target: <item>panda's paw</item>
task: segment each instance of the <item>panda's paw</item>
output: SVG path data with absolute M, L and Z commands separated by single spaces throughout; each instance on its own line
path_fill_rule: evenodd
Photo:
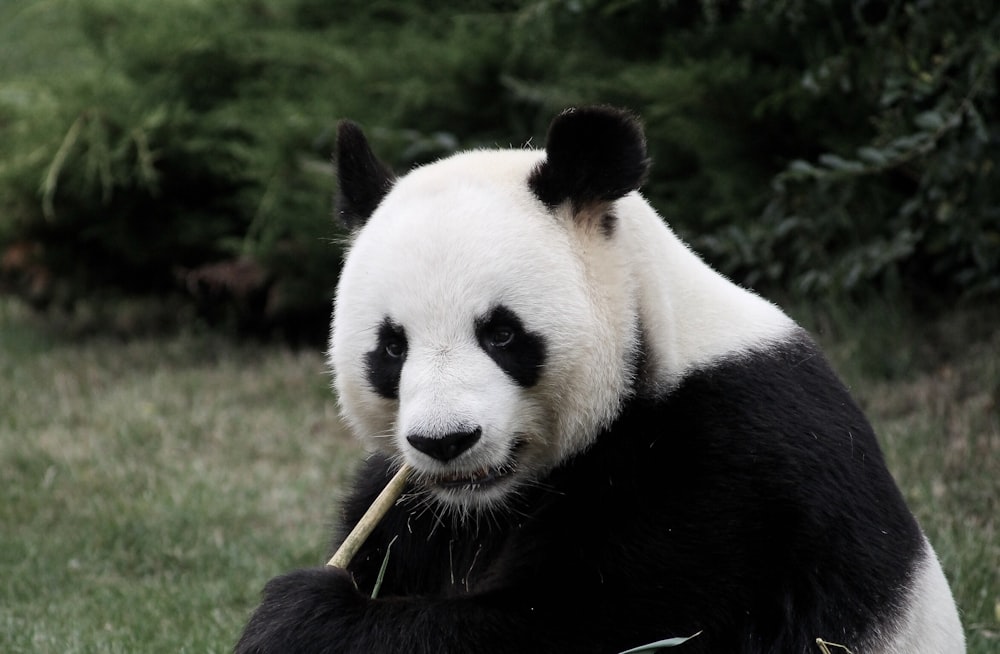
M 365 599 L 358 590 L 350 573 L 340 568 L 325 566 L 318 568 L 300 569 L 275 578 L 267 583 L 263 592 L 264 596 L 263 605 L 272 605 L 284 607 L 298 614 L 311 616 L 315 619 L 324 616 L 337 617 L 361 609 Z
M 267 652 L 309 652 L 319 647 L 328 652 L 342 651 L 336 647 L 339 642 L 347 648 L 350 637 L 350 626 L 356 623 L 368 600 L 358 591 L 352 578 L 348 572 L 340 568 L 325 567 L 298 570 L 272 579 L 265 585 L 262 601 L 248 623 L 235 649 L 236 654 L 261 654 Z

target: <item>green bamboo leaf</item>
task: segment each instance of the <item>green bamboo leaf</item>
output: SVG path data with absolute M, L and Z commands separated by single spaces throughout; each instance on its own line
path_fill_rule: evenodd
M 398 535 L 393 537 L 387 546 L 386 550 L 371 596 L 372 599 L 376 599 L 380 591 L 384 578 L 392 546 L 398 537 Z
M 647 652 L 654 652 L 662 648 L 674 647 L 682 644 L 694 638 L 703 632 L 700 631 L 688 637 L 676 637 L 658 641 L 627 650 L 619 654 L 637 654 Z

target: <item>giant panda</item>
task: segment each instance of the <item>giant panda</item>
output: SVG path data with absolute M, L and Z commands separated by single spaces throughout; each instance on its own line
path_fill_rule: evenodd
M 338 212 L 353 234 L 336 293 L 328 354 L 344 419 L 372 451 L 343 510 L 340 539 L 404 461 L 415 470 L 403 494 L 346 570 L 330 567 L 300 570 L 270 581 L 236 648 L 236 652 L 615 653 L 670 638 L 682 653 L 816 653 L 840 646 L 856 654 L 951 654 L 966 649 L 958 615 L 939 561 L 895 485 L 868 422 L 809 336 L 777 307 L 717 274 L 684 244 L 637 192 L 649 168 L 644 133 L 632 114 L 603 106 L 567 110 L 552 121 L 544 149 L 469 150 L 396 177 L 373 153 L 360 128 L 342 122 L 335 155 L 339 179 Z

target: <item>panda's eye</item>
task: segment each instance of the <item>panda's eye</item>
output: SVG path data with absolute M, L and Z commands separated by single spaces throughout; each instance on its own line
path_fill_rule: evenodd
M 492 347 L 501 348 L 508 346 L 513 342 L 515 335 L 515 330 L 505 325 L 499 325 L 490 330 L 489 337 L 489 343 Z
M 393 359 L 398 359 L 404 357 L 406 350 L 406 345 L 404 341 L 394 339 L 387 341 L 384 345 L 384 351 L 387 356 Z
M 526 388 L 535 385 L 538 381 L 546 360 L 545 341 L 539 334 L 526 330 L 522 321 L 516 312 L 501 304 L 492 308 L 489 313 L 477 319 L 474 326 L 476 338 L 480 347 L 512 381 Z

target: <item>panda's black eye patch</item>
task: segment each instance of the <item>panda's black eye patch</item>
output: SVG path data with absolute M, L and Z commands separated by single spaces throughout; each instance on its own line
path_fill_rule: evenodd
M 544 339 L 539 335 L 526 331 L 519 317 L 513 311 L 500 304 L 475 322 L 475 331 L 478 342 L 482 348 L 508 376 L 523 387 L 530 387 L 537 383 L 545 362 L 546 350 Z
M 388 399 L 398 399 L 399 384 L 401 372 L 406 357 L 407 347 L 407 342 L 404 328 L 386 317 L 378 327 L 376 347 L 366 354 L 366 359 L 368 380 L 374 390 L 380 395 Z

